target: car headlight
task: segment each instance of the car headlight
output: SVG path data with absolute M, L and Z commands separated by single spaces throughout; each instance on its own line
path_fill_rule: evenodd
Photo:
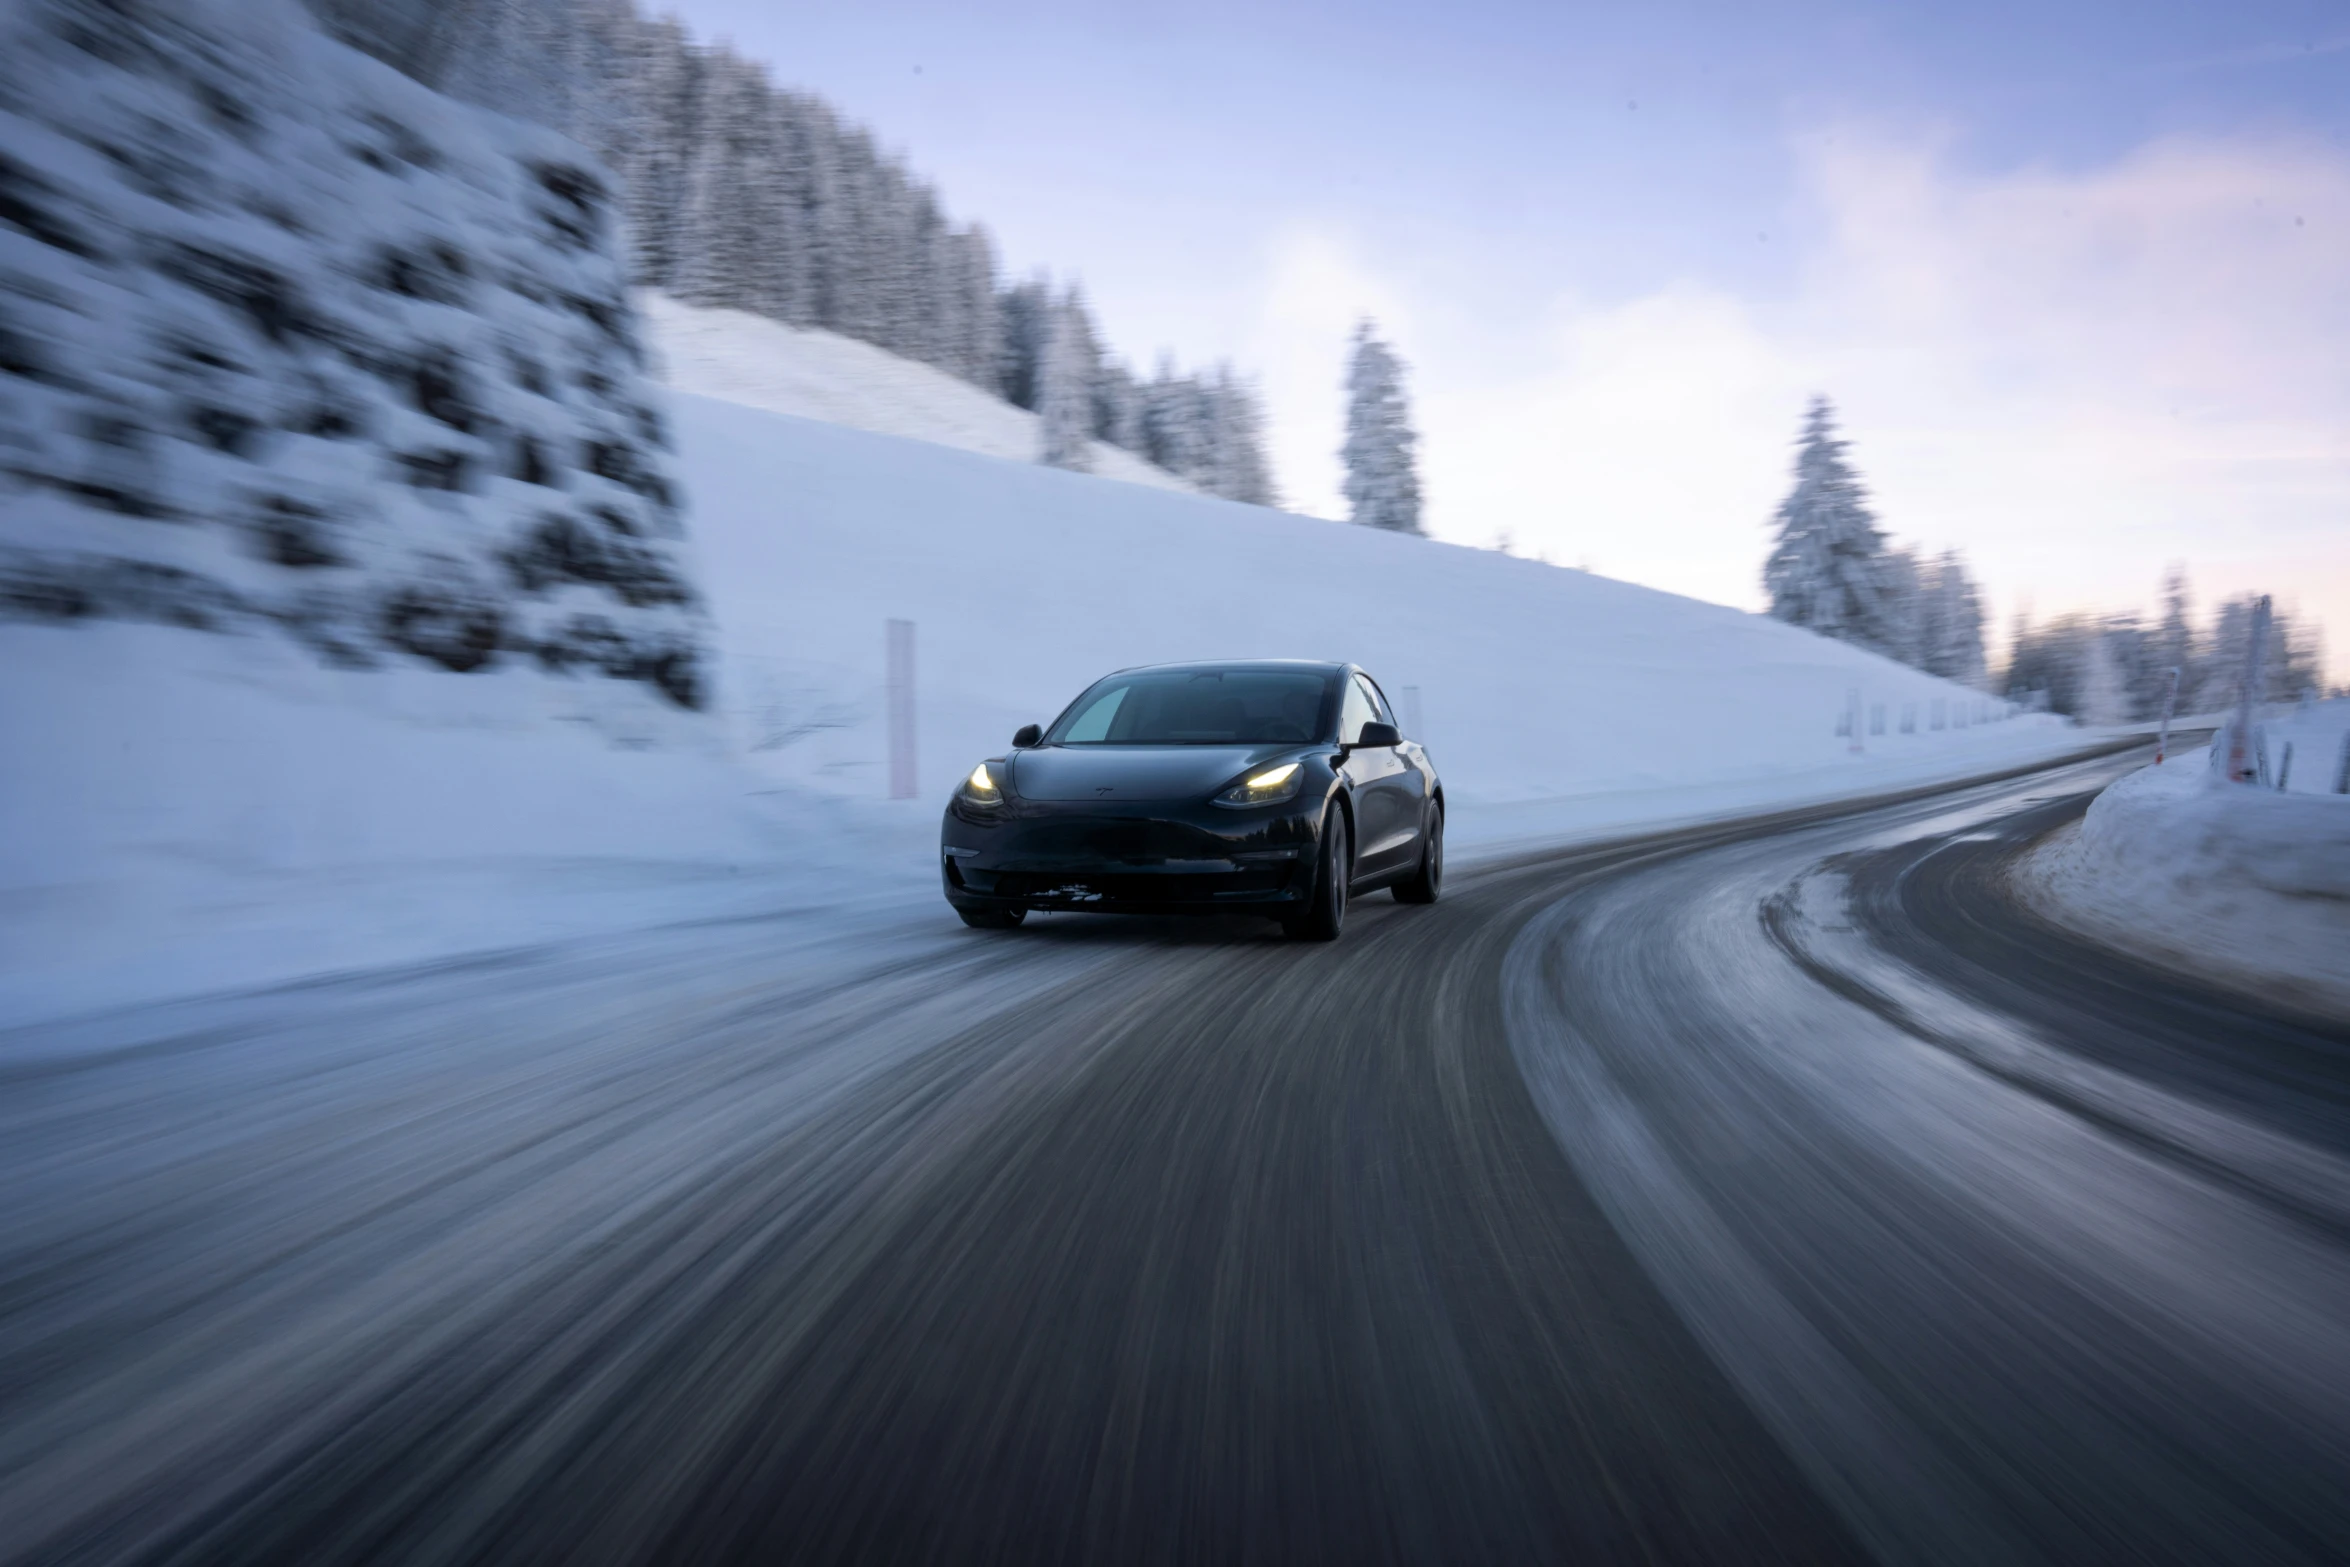
M 1292 760 L 1250 775 L 1215 797 L 1213 803 L 1231 807 L 1250 807 L 1278 803 L 1295 797 L 1303 786 L 1304 774 L 1300 763 Z
M 991 774 L 987 763 L 981 762 L 963 782 L 957 792 L 959 798 L 968 803 L 983 806 L 993 806 L 1001 803 L 1002 795 L 1000 786 Z

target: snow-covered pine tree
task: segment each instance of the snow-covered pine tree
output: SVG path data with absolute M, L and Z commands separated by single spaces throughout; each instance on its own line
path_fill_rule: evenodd
M 1931 643 L 1936 634 L 1937 605 L 1932 600 L 1931 564 L 1922 562 L 1915 547 L 1888 547 L 1884 559 L 1885 599 L 1889 641 L 1886 653 L 1904 663 L 1923 669 Z
M 1171 356 L 1162 355 L 1152 379 L 1144 390 L 1144 456 L 1162 469 L 1190 480 L 1204 472 L 1210 442 L 1205 405 L 1196 378 L 1177 374 Z
M 1001 350 L 998 385 L 999 395 L 1015 406 L 1033 411 L 1037 408 L 1045 344 L 1050 331 L 1053 301 L 1049 280 L 1041 274 L 1005 289 L 1000 296 L 998 314 L 1001 325 Z
M 1264 507 L 1278 504 L 1263 446 L 1264 422 L 1262 408 L 1253 385 L 1236 374 L 1228 363 L 1219 365 L 1209 389 L 1214 477 L 1208 489 L 1223 498 Z
M 1093 434 L 1095 439 L 1132 451 L 1139 451 L 1142 443 L 1142 391 L 1128 367 L 1121 361 L 1105 358 L 1100 365 L 1093 388 Z
M 778 212 L 778 125 L 764 73 L 738 57 L 722 56 L 709 61 L 698 135 L 688 173 L 683 229 L 685 242 L 675 284 L 679 297 L 701 305 L 772 313 L 779 293 L 772 272 Z
M 1354 523 L 1396 531 L 1420 534 L 1421 495 L 1414 451 L 1417 442 L 1403 386 L 1403 363 L 1390 347 L 1376 336 L 1373 323 L 1366 317 L 1355 331 L 1345 387 L 1348 396 L 1345 439 L 1340 452 L 1345 468 L 1344 490 Z
M 1949 549 L 1921 567 L 1918 667 L 1944 678 L 1979 687 L 1984 685 L 1986 670 L 1980 593 L 1957 550 Z
M 2155 638 L 2154 663 L 2167 679 L 2167 671 L 2174 668 L 2180 672 L 2177 691 L 2178 711 L 2187 712 L 2196 695 L 2201 673 L 2197 640 L 2191 618 L 2191 597 L 2184 566 L 2174 565 L 2165 573 L 2161 592 L 2162 616 Z
M 1845 458 L 1846 443 L 1835 435 L 1832 404 L 1821 395 L 1810 404 L 1799 442 L 1795 485 L 1773 517 L 1778 536 L 1765 565 L 1764 580 L 1773 617 L 1896 657 L 1901 644 L 1896 584 L 1891 578 L 1885 539 L 1867 505 L 1861 482 Z
M 1084 472 L 1090 465 L 1090 449 L 1092 368 L 1081 304 L 1073 294 L 1057 302 L 1049 313 L 1039 368 L 1036 410 L 1039 424 L 1039 462 L 1052 466 Z
M 955 317 L 958 326 L 944 367 L 973 384 L 991 387 L 996 384 L 1002 345 L 1002 321 L 994 282 L 996 270 L 992 241 L 984 227 L 974 224 L 955 233 L 950 240 L 954 268 L 947 284 L 960 302 Z
M 632 278 L 646 287 L 674 287 L 684 243 L 683 203 L 702 73 L 681 25 L 672 17 L 641 21 L 624 60 L 619 111 L 623 128 L 618 169 L 623 179 L 624 216 L 630 235 Z
M 2078 692 L 2073 714 L 2086 725 L 2105 726 L 2126 722 L 2130 716 L 2128 696 L 2105 626 L 2092 624 L 2080 640 Z

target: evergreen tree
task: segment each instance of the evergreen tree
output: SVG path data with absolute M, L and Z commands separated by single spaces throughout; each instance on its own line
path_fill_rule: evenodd
M 1270 507 L 1278 504 L 1264 448 L 1264 415 L 1255 388 L 1222 364 L 1211 387 L 1213 471 L 1210 493 L 1239 502 Z
M 1170 356 L 1162 356 L 1152 382 L 1144 389 L 1144 456 L 1169 473 L 1195 481 L 1205 472 L 1210 441 L 1205 402 L 1195 378 L 1177 374 Z
M 2187 712 L 2200 683 L 2199 650 L 2191 619 L 2191 599 L 2184 568 L 2175 564 L 2165 575 L 2162 590 L 2162 618 L 2155 640 L 2154 661 L 2159 676 L 2166 682 L 2169 669 L 2179 670 L 2178 711 Z
M 1038 375 L 1039 461 L 1051 466 L 1083 471 L 1090 467 L 1089 431 L 1092 423 L 1090 350 L 1080 303 L 1072 296 L 1059 302 L 1050 312 Z
M 1979 687 L 1985 682 L 1986 662 L 1983 641 L 1983 615 L 1979 591 L 1957 550 L 1947 550 L 1922 568 L 1919 596 L 1916 667 L 1940 677 Z
M 1393 350 L 1375 335 L 1372 321 L 1364 319 L 1355 332 L 1345 387 L 1348 396 L 1345 439 L 1340 452 L 1345 468 L 1344 490 L 1354 523 L 1396 531 L 1420 534 L 1421 495 L 1414 451 L 1417 442 L 1403 386 L 1403 364 Z
M 1040 371 L 1051 324 L 1053 304 L 1049 281 L 1042 275 L 1004 290 L 999 303 L 1001 357 L 998 372 L 998 394 L 1015 406 L 1033 411 L 1038 407 Z
M 701 73 L 681 25 L 671 18 L 640 22 L 623 57 L 619 83 L 618 145 L 606 155 L 623 178 L 623 209 L 631 240 L 630 261 L 633 279 L 644 286 L 674 288 L 684 245 L 682 203 L 689 168 Z
M 1922 564 L 1915 548 L 1890 546 L 1884 554 L 1884 589 L 1888 644 L 1883 650 L 1900 662 L 1924 669 L 1932 642 L 1938 634 L 1938 606 L 1931 601 L 1934 586 L 1931 564 Z
M 2079 653 L 2081 672 L 2078 678 L 2078 695 L 2072 710 L 2083 724 L 2106 726 L 2124 722 L 2131 716 L 2123 679 L 2115 660 L 2112 643 L 2104 627 L 2090 625 L 2080 642 Z
M 1898 657 L 1903 643 L 1898 579 L 1857 475 L 1845 459 L 1846 443 L 1834 433 L 1832 406 L 1824 396 L 1812 400 L 1799 443 L 1795 485 L 1774 516 L 1778 536 L 1765 566 L 1764 578 L 1773 617 Z

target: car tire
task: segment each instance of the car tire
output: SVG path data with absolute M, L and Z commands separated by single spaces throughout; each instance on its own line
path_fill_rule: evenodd
M 1440 895 L 1443 866 L 1443 840 L 1444 814 L 1441 804 L 1432 804 L 1423 840 L 1423 850 L 1419 865 L 1408 879 L 1394 886 L 1393 894 L 1397 902 L 1422 905 L 1435 903 Z
M 1343 927 L 1352 862 L 1350 835 L 1346 813 L 1334 803 L 1327 811 L 1315 884 L 1307 908 L 1282 920 L 1284 931 L 1293 939 L 1325 942 L 1337 939 Z
M 1022 908 L 996 909 L 980 909 L 958 908 L 957 913 L 967 926 L 978 929 L 1009 930 L 1018 927 L 1024 920 L 1028 911 Z

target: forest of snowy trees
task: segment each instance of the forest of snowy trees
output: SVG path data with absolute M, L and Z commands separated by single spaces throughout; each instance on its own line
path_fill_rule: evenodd
M 1878 526 L 1825 397 L 1813 400 L 1798 443 L 1797 482 L 1774 518 L 1777 535 L 1764 572 L 1773 616 L 1862 645 L 1936 675 L 1988 688 L 1980 591 L 1955 550 L 1931 558 L 1892 545 Z M 2247 656 L 2254 595 L 2224 601 L 2205 627 L 2196 626 L 2184 571 L 2174 569 L 2164 584 L 2162 614 L 2151 624 L 2134 615 L 2069 614 L 2037 624 L 2019 616 L 1998 691 L 2008 698 L 2099 724 L 2158 718 L 2173 668 L 2180 671 L 2177 713 L 2213 712 L 2233 702 Z M 2290 700 L 2318 690 L 2321 661 L 2314 631 L 2281 611 L 2274 613 L 2265 661 L 2262 700 Z
M 2176 711 L 2181 714 L 2219 712 L 2235 702 L 2250 644 L 2254 594 L 2224 600 L 2204 624 L 2197 625 L 2185 573 L 2175 567 L 2163 583 L 2161 612 L 2151 621 L 2136 615 L 2066 615 L 2035 624 L 2019 616 L 2004 685 L 2005 695 L 2021 701 L 2043 700 L 2049 708 L 2092 723 L 2142 721 L 2159 717 L 2172 669 L 2180 670 Z M 2315 629 L 2284 611 L 2274 609 L 2264 658 L 2261 701 L 2288 701 L 2321 691 L 2321 660 Z
M 942 368 L 1040 415 L 1043 461 L 1082 468 L 1088 438 L 1124 447 L 1216 496 L 1275 505 L 1257 389 L 1229 368 L 1182 373 L 1164 359 L 1147 378 L 1108 353 L 1083 295 L 1040 278 L 1006 286 L 985 229 L 949 219 L 935 191 L 817 97 L 776 86 L 765 67 L 720 44 L 697 44 L 673 18 L 650 18 L 629 0 L 312 0 L 313 7 L 341 34 L 449 93 L 547 124 L 583 142 L 622 178 L 633 281 L 698 305 L 746 310 L 796 326 L 830 330 Z

